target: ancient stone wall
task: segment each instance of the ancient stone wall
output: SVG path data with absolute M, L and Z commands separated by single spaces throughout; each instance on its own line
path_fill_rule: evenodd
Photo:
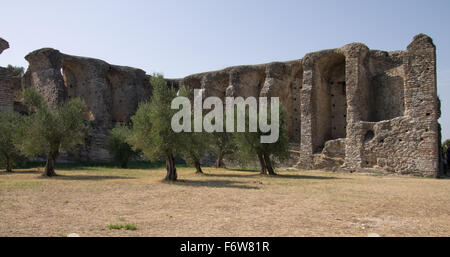
M 62 156 L 62 159 L 88 161 L 110 161 L 111 157 L 106 149 L 106 141 L 110 130 L 116 122 L 127 122 L 136 110 L 139 102 L 149 99 L 151 92 L 149 84 L 149 78 L 143 70 L 127 67 L 111 65 L 103 61 L 97 59 L 73 56 L 60 53 L 58 50 L 46 48 L 35 51 L 26 56 L 30 65 L 23 79 L 23 88 L 34 86 L 41 92 L 52 105 L 56 105 L 75 97 L 80 97 L 85 101 L 87 108 L 86 119 L 90 121 L 89 135 L 86 139 L 86 144 L 77 155 Z
M 436 50 L 431 38 L 421 34 L 416 36 L 406 50 L 390 52 L 371 50 L 362 43 L 353 43 L 339 48 L 310 53 L 297 60 L 256 65 L 236 66 L 217 71 L 195 74 L 179 79 L 166 79 L 171 85 L 202 89 L 205 95 L 223 98 L 227 96 L 263 96 L 278 97 L 287 112 L 287 122 L 292 154 L 289 164 L 300 169 L 341 169 L 355 171 L 385 172 L 433 176 L 439 169 L 439 128 L 437 120 L 441 114 L 436 89 Z M 80 97 L 86 101 L 88 108 L 87 119 L 91 121 L 91 130 L 85 147 L 80 152 L 79 159 L 93 161 L 106 161 L 111 159 L 104 146 L 108 132 L 116 122 L 127 122 L 135 111 L 139 102 L 150 99 L 151 91 L 149 77 L 144 71 L 128 67 L 115 66 L 96 59 L 67 55 L 53 49 L 42 49 L 31 53 L 26 57 L 30 65 L 22 81 L 23 87 L 34 86 L 43 93 L 51 104 L 55 105 L 74 97 Z M 4 94 L 4 99 L 9 99 L 8 94 Z M 68 156 L 70 160 L 76 157 Z
M 21 78 L 15 75 L 11 69 L 0 67 L 0 111 L 14 110 L 14 106 L 18 101 L 18 96 L 17 92 L 19 92 L 21 88 Z M 9 43 L 0 37 L 0 54 L 5 50 L 9 48 Z

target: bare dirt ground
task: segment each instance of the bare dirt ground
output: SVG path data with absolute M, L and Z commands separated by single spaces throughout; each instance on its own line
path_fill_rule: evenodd
M 370 233 L 376 233 L 382 236 L 450 236 L 450 179 L 440 180 L 423 178 L 335 173 L 284 171 L 277 177 L 264 177 L 254 172 L 205 168 L 206 175 L 195 175 L 193 169 L 179 168 L 179 182 L 173 183 L 161 182 L 166 172 L 161 169 L 145 170 L 137 169 L 85 168 L 58 170 L 59 177 L 44 178 L 35 170 L 20 170 L 13 174 L 0 173 L 0 236 L 66 236 L 72 232 L 84 236 L 305 236 L 366 236 Z M 108 225 L 121 225 L 134 224 L 137 230 L 109 229 Z

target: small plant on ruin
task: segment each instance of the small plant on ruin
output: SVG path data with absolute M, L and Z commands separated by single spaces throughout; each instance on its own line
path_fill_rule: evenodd
M 25 161 L 25 159 L 15 144 L 15 134 L 23 125 L 23 121 L 22 117 L 18 113 L 11 111 L 7 111 L 3 112 L 0 112 L 0 167 L 5 168 L 6 172 L 11 172 L 14 165 Z
M 144 102 L 140 104 L 135 114 L 131 119 L 133 124 L 132 131 L 129 141 L 133 146 L 134 149 L 141 149 L 144 156 L 152 160 L 158 160 L 161 156 L 165 157 L 167 174 L 165 179 L 171 181 L 177 180 L 177 174 L 174 155 L 180 152 L 181 145 L 185 143 L 181 141 L 180 134 L 173 131 L 171 127 L 171 120 L 176 111 L 171 109 L 171 102 L 176 96 L 177 92 L 172 88 L 168 86 L 162 75 L 156 74 L 152 76 L 150 83 L 153 89 L 153 94 L 149 102 Z
M 14 66 L 10 64 L 7 67 L 7 68 L 12 74 L 12 76 L 20 77 L 21 76 L 24 74 L 24 68 L 19 66 Z
M 131 145 L 126 141 L 131 134 L 131 129 L 126 125 L 121 123 L 117 123 L 115 127 L 111 131 L 110 135 L 107 142 L 108 149 L 110 153 L 114 158 L 114 159 L 120 163 L 121 168 L 127 168 L 129 160 L 132 158 L 139 156 L 140 152 L 139 150 L 134 150 Z
M 235 154 L 237 158 L 242 161 L 254 161 L 257 157 L 261 170 L 261 174 L 276 175 L 274 167 L 274 160 L 276 159 L 282 161 L 289 158 L 289 151 L 286 121 L 286 114 L 284 109 L 280 104 L 279 127 L 279 137 L 277 142 L 269 144 L 261 143 L 260 139 L 262 135 L 266 135 L 268 133 L 263 133 L 259 127 L 257 132 L 252 132 L 234 133 L 234 140 L 238 149 Z M 248 109 L 246 112 L 246 127 L 248 127 L 249 118 Z M 271 122 L 270 111 L 268 114 L 268 122 Z
M 26 156 L 47 155 L 47 160 L 44 175 L 49 177 L 56 176 L 55 169 L 55 163 L 60 153 L 72 150 L 77 146 L 84 144 L 85 134 L 87 129 L 84 120 L 84 114 L 86 107 L 85 103 L 79 98 L 75 98 L 60 105 L 53 108 L 49 106 L 42 95 L 33 88 L 28 88 L 23 93 L 23 99 L 24 103 L 29 109 L 30 115 L 24 117 L 24 125 L 19 133 L 20 140 L 18 147 Z

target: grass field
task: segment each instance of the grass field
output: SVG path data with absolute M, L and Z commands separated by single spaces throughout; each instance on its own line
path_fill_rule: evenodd
M 57 172 L 60 176 L 52 178 L 43 178 L 37 168 L 19 170 L 12 174 L 0 172 L 0 236 L 66 236 L 72 232 L 84 236 L 366 236 L 370 233 L 376 233 L 382 236 L 450 236 L 450 179 L 439 180 L 424 178 L 318 172 L 283 171 L 276 177 L 262 177 L 257 172 L 204 168 L 206 175 L 196 175 L 192 168 L 178 168 L 180 182 L 172 183 L 161 182 L 165 172 L 162 167 L 137 165 L 129 169 L 119 169 L 112 167 L 91 167 L 80 165 L 59 165 Z

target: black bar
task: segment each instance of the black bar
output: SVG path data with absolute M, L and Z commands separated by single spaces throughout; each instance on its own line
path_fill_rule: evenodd
M 4 249 L 14 249 L 14 254 L 30 250 L 36 254 L 40 253 L 47 254 L 53 252 L 61 256 L 67 254 L 83 256 L 87 254 L 99 253 L 103 256 L 108 253 L 119 254 L 126 256 L 248 256 L 319 256 L 325 254 L 339 254 L 364 256 L 368 254 L 382 256 L 395 253 L 404 254 L 408 252 L 415 253 L 426 252 L 428 257 L 434 251 L 443 253 L 448 252 L 449 238 L 262 238 L 245 237 L 231 238 L 191 238 L 185 237 L 179 238 L 169 237 L 165 238 L 159 237 L 157 238 L 0 238 L 0 245 Z

